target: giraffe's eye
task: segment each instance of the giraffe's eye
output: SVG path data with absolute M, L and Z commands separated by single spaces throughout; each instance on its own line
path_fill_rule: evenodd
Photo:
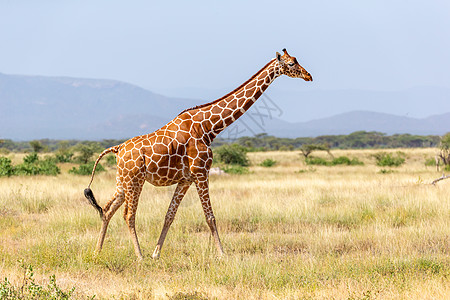
M 291 68 L 292 67 L 294 66 L 294 63 L 292 62 L 288 64 Z

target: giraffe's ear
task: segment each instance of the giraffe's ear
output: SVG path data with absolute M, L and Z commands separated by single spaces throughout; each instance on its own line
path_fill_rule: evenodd
M 276 52 L 276 59 L 280 62 L 282 62 L 281 54 L 278 52 Z

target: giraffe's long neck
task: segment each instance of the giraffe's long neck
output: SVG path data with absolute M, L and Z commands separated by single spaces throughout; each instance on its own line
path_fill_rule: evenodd
M 248 110 L 276 78 L 281 75 L 279 62 L 275 59 L 273 59 L 264 67 L 239 87 L 230 93 L 208 105 L 202 106 L 199 112 L 203 114 L 204 118 L 201 122 L 202 130 L 207 142 L 211 142 L 215 137 L 228 126 L 234 122 Z

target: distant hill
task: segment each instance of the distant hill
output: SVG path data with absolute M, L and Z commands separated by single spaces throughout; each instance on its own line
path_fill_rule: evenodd
M 199 101 L 175 98 L 170 98 L 156 94 L 136 86 L 118 81 L 59 77 L 50 77 L 7 75 L 0 73 L 0 138 L 8 138 L 18 140 L 26 140 L 40 138 L 69 139 L 88 139 L 121 138 L 147 133 L 160 127 L 185 108 L 197 105 Z
M 256 134 L 265 133 L 275 136 L 292 138 L 299 137 L 313 137 L 321 135 L 332 135 L 349 134 L 356 131 L 377 131 L 391 135 L 405 133 L 423 135 L 442 135 L 450 131 L 450 113 L 432 116 L 420 119 L 400 116 L 396 116 L 391 114 L 363 111 L 353 111 L 325 118 L 304 122 L 291 123 L 275 118 L 270 119 L 266 118 L 262 124 L 256 117 L 250 118 L 246 115 L 232 124 L 228 130 L 222 133 L 221 137 L 228 139 L 232 139 L 237 137 L 246 135 L 251 136 Z
M 45 138 L 56 139 L 121 139 L 151 132 L 161 127 L 184 109 L 214 99 L 197 100 L 166 97 L 121 81 L 56 77 L 6 75 L 0 73 L 0 138 L 19 140 L 28 140 Z M 383 132 L 388 134 L 405 133 L 426 135 L 431 134 L 442 135 L 450 130 L 450 112 L 421 119 L 366 111 L 352 111 L 306 122 L 291 123 L 281 120 L 279 114 L 261 111 L 256 104 L 250 111 L 220 135 L 225 138 L 253 135 L 262 132 L 281 137 L 292 137 L 343 134 L 361 130 Z

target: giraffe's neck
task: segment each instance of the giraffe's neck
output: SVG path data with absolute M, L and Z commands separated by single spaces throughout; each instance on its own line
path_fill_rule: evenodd
M 279 62 L 275 59 L 274 59 L 239 87 L 230 93 L 208 105 L 200 107 L 198 114 L 199 113 L 203 115 L 203 119 L 201 123 L 202 130 L 207 142 L 211 142 L 217 135 L 241 116 L 249 109 L 275 79 L 276 78 L 281 75 Z

